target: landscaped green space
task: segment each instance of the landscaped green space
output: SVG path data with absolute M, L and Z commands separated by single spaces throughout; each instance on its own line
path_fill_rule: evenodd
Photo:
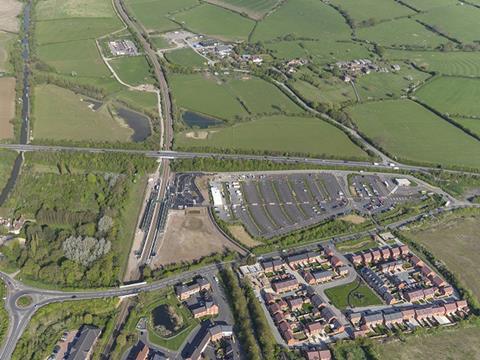
M 35 118 L 33 129 L 33 137 L 38 140 L 45 139 L 83 141 L 129 141 L 133 131 L 113 117 L 105 105 L 97 111 L 91 109 L 88 102 L 81 100 L 85 98 L 76 94 L 69 90 L 58 87 L 54 85 L 39 85 L 34 88 L 35 100 L 33 110 Z
M 115 297 L 110 299 L 94 299 L 82 301 L 70 301 L 56 303 L 47 305 L 37 310 L 28 324 L 18 343 L 12 356 L 13 360 L 36 359 L 46 359 L 52 352 L 56 344 L 61 338 L 64 332 L 77 330 L 83 325 L 90 325 L 95 326 L 103 330 L 114 318 L 118 301 Z M 99 341 L 102 342 L 102 335 Z
M 146 175 L 152 172 L 156 166 L 155 160 L 125 154 L 49 153 L 28 153 L 26 157 L 22 172 L 12 193 L 5 206 L 13 216 L 23 216 L 36 221 L 25 226 L 21 236 L 26 239 L 24 245 L 17 243 L 11 246 L 4 246 L 0 249 L 6 258 L 7 266 L 20 268 L 19 279 L 64 287 L 95 287 L 116 285 L 123 274 L 138 216 Z
M 174 64 L 187 67 L 204 67 L 207 62 L 207 60 L 198 54 L 190 48 L 185 48 L 183 49 L 175 50 L 165 53 L 165 56 L 168 61 Z
M 135 86 L 143 84 L 154 84 L 155 81 L 151 72 L 150 71 L 150 67 L 145 57 L 143 56 L 136 56 L 134 57 L 122 57 L 113 59 L 109 62 L 113 68 L 122 81 L 123 81 L 130 85 Z
M 425 13 L 418 15 L 419 19 L 433 27 L 442 33 L 447 35 L 464 43 L 472 43 L 480 40 L 480 28 L 478 25 L 478 20 L 480 16 L 480 9 L 466 3 L 455 3 L 457 4 L 445 7 L 437 7 L 430 10 Z
M 452 115 L 469 116 L 480 116 L 480 103 L 478 100 L 480 97 L 480 80 L 461 77 L 439 77 L 422 87 L 417 91 L 416 96 L 430 106 L 441 112 Z
M 448 329 L 443 329 L 441 332 L 427 333 L 406 337 L 403 341 L 399 341 L 384 343 L 376 347 L 380 360 L 387 360 L 391 359 L 406 360 L 416 359 L 420 360 L 439 359 L 450 359 L 455 360 L 476 359 L 480 358 L 480 347 L 478 347 L 478 340 L 480 337 L 480 328 L 477 326 L 469 326 L 465 327 L 455 327 Z
M 335 127 L 317 118 L 305 117 L 289 117 L 288 116 L 272 116 L 253 121 L 239 123 L 229 127 L 210 128 L 206 130 L 189 130 L 179 133 L 174 144 L 180 148 L 201 148 L 232 149 L 240 151 L 272 152 L 281 153 L 301 153 L 319 156 L 347 158 L 366 158 L 366 154 L 352 142 L 345 134 Z
M 480 153 L 480 142 L 420 105 L 408 100 L 389 100 L 352 106 L 347 111 L 360 130 L 376 143 L 392 154 L 402 159 L 426 163 L 441 164 L 447 166 L 461 166 L 475 168 L 480 167 L 480 157 L 471 155 Z
M 373 41 L 385 46 L 396 46 L 407 45 L 422 48 L 434 48 L 449 41 L 429 30 L 424 26 L 413 19 L 407 18 L 403 18 L 395 20 L 383 22 L 371 27 L 361 28 L 357 30 L 357 34 L 360 39 Z
M 377 0 L 334 0 L 331 2 L 346 12 L 354 21 L 357 26 L 367 24 L 372 25 L 381 20 L 391 19 L 416 14 L 412 10 L 392 0 L 379 1 Z
M 17 299 L 16 305 L 23 308 L 30 306 L 32 304 L 33 300 L 30 296 L 26 295 L 22 296 Z
M 0 282 L 0 344 L 4 344 L 3 343 L 7 334 L 9 323 L 9 315 L 5 307 L 5 303 L 4 298 L 6 297 L 7 293 L 7 289 L 4 282 Z
M 186 11 L 178 13 L 172 16 L 176 21 L 180 23 L 186 28 L 196 33 L 204 34 L 221 39 L 230 40 L 246 40 L 249 34 L 253 28 L 255 23 L 239 14 L 233 12 L 210 4 L 203 4 Z
M 383 303 L 378 296 L 365 284 L 360 280 L 358 280 L 348 284 L 339 286 L 325 290 L 325 293 L 333 305 L 337 308 L 343 310 L 349 307 L 361 307 L 377 305 L 381 305 Z
M 419 67 L 428 71 L 433 71 L 448 75 L 471 76 L 480 76 L 480 63 L 478 60 L 478 53 L 474 52 L 468 52 L 454 51 L 450 52 L 430 51 L 418 51 L 392 50 L 388 49 L 385 52 L 387 58 L 395 60 L 406 60 L 414 63 Z
M 452 215 L 430 224 L 425 224 L 422 228 L 403 233 L 404 235 L 425 246 L 439 260 L 445 263 L 448 269 L 453 272 L 465 287 L 471 290 L 478 300 L 480 300 L 480 270 L 477 264 L 477 255 L 480 250 L 480 244 L 478 240 L 478 235 L 480 232 L 480 215 L 466 215 Z
M 163 1 L 155 0 L 127 0 L 126 3 L 128 7 L 136 18 L 149 31 L 163 32 L 175 29 L 180 27 L 179 25 L 167 18 L 176 12 L 187 9 L 200 4 L 197 0 L 161 0 Z
M 294 38 L 325 39 L 349 39 L 350 35 L 350 30 L 344 19 L 337 11 L 320 1 L 312 0 L 297 0 L 295 1 L 288 1 L 258 24 L 253 34 L 253 41 L 262 41 L 283 38 L 289 35 Z
M 365 237 L 364 237 L 357 239 L 351 240 L 344 242 L 339 243 L 336 247 L 337 247 L 337 249 L 344 253 L 349 253 L 361 251 L 373 248 L 378 246 L 378 243 L 375 241 L 369 236 Z

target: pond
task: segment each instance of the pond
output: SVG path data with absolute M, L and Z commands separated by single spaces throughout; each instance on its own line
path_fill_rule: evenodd
M 179 315 L 174 307 L 169 305 L 163 304 L 153 309 L 152 314 L 153 327 L 160 335 L 166 337 L 171 336 L 180 330 L 183 326 L 183 319 L 181 315 Z
M 149 118 L 143 114 L 123 108 L 116 109 L 119 118 L 120 116 L 134 132 L 131 137 L 132 141 L 137 142 L 141 142 L 147 139 L 152 133 L 150 122 Z
M 223 124 L 223 121 L 205 116 L 194 112 L 193 112 L 188 111 L 183 113 L 182 118 L 185 123 L 190 127 L 193 128 L 197 128 L 204 129 L 209 127 Z

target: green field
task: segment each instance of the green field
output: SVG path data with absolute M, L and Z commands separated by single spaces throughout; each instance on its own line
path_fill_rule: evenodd
M 255 19 L 260 19 L 270 10 L 279 3 L 279 0 L 222 0 L 218 1 L 212 1 L 212 3 L 218 4 L 227 8 L 235 11 L 241 13 L 245 13 L 249 16 Z
M 11 70 L 11 65 L 9 62 L 9 49 L 14 39 L 14 35 L 12 34 L 0 31 L 0 72 L 9 71 Z
M 165 58 L 171 63 L 182 66 L 187 67 L 193 67 L 197 68 L 204 67 L 207 61 L 207 60 L 198 54 L 190 48 L 185 48 L 171 51 L 165 53 Z
M 196 148 L 209 147 L 219 149 L 233 149 L 241 151 L 271 151 L 281 153 L 309 153 L 317 156 L 324 155 L 328 157 L 353 158 L 366 158 L 366 154 L 349 140 L 345 134 L 331 125 L 317 118 L 272 116 L 249 122 L 244 122 L 228 127 L 210 128 L 206 130 L 193 130 L 185 131 L 177 135 L 175 142 L 177 147 L 189 147 Z
M 343 39 L 349 39 L 350 35 L 350 30 L 344 19 L 337 11 L 320 1 L 314 0 L 298 0 L 286 2 L 272 14 L 258 24 L 253 35 L 253 41 L 261 40 L 262 41 L 282 38 L 289 34 L 295 37 L 303 37 L 313 39 L 328 39 L 332 40 Z
M 439 223 L 433 223 L 418 230 L 412 230 L 403 234 L 413 240 L 426 246 L 428 250 L 432 252 L 437 259 L 445 263 L 448 269 L 454 273 L 465 287 L 471 290 L 474 296 L 480 300 L 480 270 L 478 263 L 477 255 L 480 250 L 480 243 L 477 236 L 480 232 L 480 215 L 467 215 L 461 216 L 460 215 L 447 217 Z
M 292 88 L 304 98 L 310 101 L 331 104 L 344 103 L 342 102 L 353 101 L 356 99 L 354 91 L 351 85 L 333 77 L 329 79 L 317 79 L 315 86 L 306 81 L 298 80 L 292 83 Z
M 385 0 L 381 1 L 375 0 L 333 0 L 332 3 L 347 12 L 349 15 L 357 24 L 370 19 L 374 22 L 416 14 L 412 10 L 392 0 Z
M 430 75 L 416 70 L 413 68 L 405 64 L 401 64 L 401 71 L 385 73 L 377 72 L 359 77 L 356 83 L 356 87 L 362 101 L 371 99 L 392 98 L 396 98 L 406 93 L 406 90 L 411 86 L 417 85 L 427 79 Z
M 132 107 L 130 108 L 135 109 L 139 107 L 153 113 L 158 113 L 158 102 L 157 95 L 154 93 L 138 91 L 134 91 L 127 88 L 115 94 L 114 97 L 119 101 L 127 104 L 127 107 Z
M 33 129 L 34 139 L 73 140 L 82 141 L 129 141 L 132 131 L 127 127 L 120 123 L 112 117 L 105 106 L 95 112 L 90 109 L 87 102 L 82 102 L 80 96 L 68 90 L 52 85 L 40 85 L 34 88 L 35 99 L 33 110 L 35 117 Z
M 163 32 L 179 28 L 179 25 L 169 19 L 168 16 L 176 12 L 195 6 L 199 4 L 197 0 L 161 0 L 163 1 L 155 0 L 127 0 L 126 3 L 128 7 L 134 15 L 142 24 L 147 30 L 152 31 Z
M 449 77 L 439 77 L 420 88 L 416 95 L 424 102 L 443 113 L 447 113 L 453 115 L 480 116 L 480 102 L 478 101 L 480 96 L 480 79 L 459 78 Z
M 471 131 L 479 136 L 480 136 L 480 119 L 476 119 L 462 118 L 457 117 L 453 119 L 455 120 L 455 121 Z
M 442 360 L 464 360 L 468 359 L 472 360 L 480 358 L 480 348 L 477 341 L 480 337 L 480 328 L 476 327 L 458 328 L 453 328 L 436 333 L 405 337 L 405 341 L 400 341 L 380 344 L 377 348 L 377 351 L 381 360 L 388 360 L 392 359 L 401 360 L 412 360 L 410 359 L 425 360 L 435 359 Z
M 173 16 L 176 21 L 182 23 L 184 27 L 196 33 L 205 34 L 217 38 L 227 40 L 246 40 L 254 26 L 254 22 L 236 13 L 213 5 L 204 4 L 186 11 L 178 13 Z
M 176 74 L 171 77 L 170 83 L 178 106 L 182 108 L 212 116 L 218 118 L 228 120 L 234 120 L 240 117 L 246 117 L 250 114 L 287 112 L 285 113 L 298 113 L 303 111 L 273 85 L 257 78 L 251 78 L 247 80 L 233 79 L 229 79 L 221 80 L 215 77 L 206 77 L 202 75 L 178 75 Z
M 425 163 L 440 164 L 448 166 L 462 166 L 474 168 L 480 167 L 480 157 L 471 155 L 480 153 L 480 142 L 414 102 L 407 100 L 400 100 L 396 101 L 383 101 L 353 106 L 348 109 L 350 115 L 361 131 L 387 151 L 400 158 Z
M 419 23 L 412 19 L 406 18 L 396 20 L 389 21 L 370 27 L 357 29 L 358 37 L 363 40 L 369 40 L 385 46 L 395 46 L 408 45 L 416 47 L 429 48 L 434 48 L 449 41 L 429 30 Z
M 343 253 L 348 253 L 357 252 L 370 249 L 376 247 L 378 247 L 378 243 L 375 241 L 369 236 L 363 238 L 351 240 L 339 243 L 336 247 L 339 250 Z
M 457 3 L 455 0 L 403 0 L 403 2 L 413 7 L 418 10 L 422 11 L 429 10 L 433 8 L 446 6 L 453 5 Z
M 135 86 L 143 84 L 154 84 L 155 81 L 151 72 L 149 64 L 144 56 L 135 56 L 133 57 L 121 57 L 110 60 L 110 63 L 113 68 L 122 81 L 126 82 L 127 84 Z
M 478 53 L 474 52 L 462 52 L 458 51 L 448 52 L 420 51 L 390 50 L 386 50 L 386 57 L 390 59 L 399 60 L 406 60 L 414 62 L 419 67 L 428 71 L 433 71 L 448 75 L 473 76 L 480 76 L 480 65 Z
M 365 284 L 361 280 L 359 286 L 359 281 L 354 281 L 354 282 L 325 290 L 325 293 L 335 307 L 341 310 L 343 310 L 349 307 L 362 307 L 376 305 L 382 305 L 382 302 L 378 296 Z
M 478 26 L 480 14 L 480 9 L 470 5 L 457 3 L 457 4 L 451 6 L 434 8 L 425 13 L 418 15 L 419 19 L 436 28 L 441 32 L 464 43 L 472 43 L 480 40 L 480 27 Z
M 41 20 L 46 20 L 66 18 L 83 18 L 88 17 L 105 18 L 114 17 L 114 11 L 112 7 L 112 3 L 108 1 L 88 0 L 64 0 L 60 1 L 54 0 L 43 0 L 38 2 L 35 13 L 36 19 Z

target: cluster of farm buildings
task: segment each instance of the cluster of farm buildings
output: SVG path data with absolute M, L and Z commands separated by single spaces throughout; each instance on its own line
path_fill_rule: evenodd
M 349 82 L 362 75 L 366 75 L 372 72 L 376 72 L 387 73 L 391 70 L 394 71 L 400 71 L 400 65 L 396 64 L 390 65 L 390 70 L 388 66 L 382 66 L 375 63 L 369 59 L 356 59 L 358 60 L 344 61 L 337 62 L 329 67 L 331 68 L 335 68 L 339 69 L 342 73 L 342 78 L 345 82 Z

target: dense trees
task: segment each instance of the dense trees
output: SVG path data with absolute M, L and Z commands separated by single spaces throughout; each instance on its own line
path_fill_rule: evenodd
M 99 239 L 93 238 L 95 237 L 70 236 L 63 242 L 62 247 L 67 258 L 83 265 L 88 266 L 95 261 L 108 253 L 111 248 L 111 242 L 107 241 L 103 238 Z

